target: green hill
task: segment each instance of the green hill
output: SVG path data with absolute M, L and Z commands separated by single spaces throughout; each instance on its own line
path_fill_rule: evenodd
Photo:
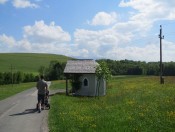
M 56 60 L 60 62 L 65 62 L 70 59 L 72 59 L 72 58 L 61 55 L 51 54 L 33 53 L 0 53 L 0 72 L 6 72 L 11 71 L 11 66 L 13 69 L 13 71 L 20 71 L 30 73 L 37 73 L 40 66 L 44 66 L 48 67 L 50 63 L 50 61 Z

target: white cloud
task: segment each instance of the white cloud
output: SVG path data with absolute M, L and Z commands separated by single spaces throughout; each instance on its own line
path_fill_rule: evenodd
M 70 42 L 71 38 L 69 34 L 63 30 L 60 26 L 55 25 L 55 24 L 56 23 L 52 22 L 48 25 L 44 23 L 44 21 L 40 20 L 42 21 L 36 21 L 34 25 L 32 26 L 26 26 L 23 28 L 24 32 L 23 37 L 22 39 L 17 41 L 13 37 L 5 35 L 5 34 L 0 35 L 0 52 L 8 51 L 9 52 L 33 52 L 48 53 L 63 54 L 69 56 L 77 56 L 78 51 L 79 52 L 76 47 L 76 45 L 70 44 Z
M 170 42 L 165 40 L 163 40 L 162 49 L 163 49 L 162 53 L 163 59 L 163 61 L 175 61 L 174 57 L 175 55 L 175 51 L 174 53 L 175 49 L 175 43 L 174 42 Z
M 92 21 L 91 23 L 90 21 L 90 24 L 95 26 L 99 25 L 103 25 L 107 26 L 112 24 L 116 22 L 117 16 L 118 15 L 114 12 L 109 13 L 103 12 L 98 12 L 94 17 Z
M 158 61 L 159 59 L 159 50 L 158 46 L 157 46 L 154 44 L 150 44 L 148 45 L 147 45 L 143 47 L 132 46 L 128 46 L 123 48 L 119 48 L 118 50 L 117 57 L 119 57 L 119 59 L 126 59 L 124 58 L 135 60 L 154 61 Z
M 31 43 L 27 40 L 23 39 L 18 41 L 13 38 L 13 37 L 5 35 L 6 34 L 2 34 L 1 36 L 0 34 L 0 44 L 1 42 L 0 46 L 1 48 L 0 52 L 3 52 L 7 50 L 5 49 L 7 49 L 12 52 L 15 51 L 16 53 L 16 50 L 23 51 L 30 51 L 32 50 Z
M 116 60 L 127 59 L 137 60 L 152 61 L 158 61 L 159 59 L 159 42 L 153 43 L 148 43 L 147 45 L 138 47 L 138 46 L 133 45 L 131 39 L 132 39 L 132 35 L 128 34 L 123 35 L 118 33 L 111 29 L 111 30 L 92 31 L 81 29 L 77 29 L 74 35 L 75 44 L 76 42 L 77 46 L 77 49 L 83 52 L 79 52 L 78 56 L 83 55 L 82 58 L 97 58 L 95 59 L 102 58 L 107 58 Z M 171 44 L 169 48 L 168 46 L 168 50 L 171 50 L 172 45 Z M 128 45 L 128 41 L 132 43 Z M 168 59 L 166 58 L 166 60 L 170 60 Z
M 98 58 L 123 59 L 141 60 L 150 61 L 159 61 L 159 41 L 157 36 L 157 42 L 149 41 L 145 41 L 144 37 L 147 36 L 151 29 L 155 23 L 161 20 L 175 20 L 175 11 L 173 6 L 175 6 L 175 2 L 173 1 L 168 2 L 161 0 L 160 1 L 154 0 L 140 1 L 142 0 L 131 0 L 126 2 L 121 0 L 120 7 L 130 7 L 134 9 L 132 14 L 128 19 L 128 21 L 115 21 L 114 26 L 108 28 L 108 29 L 96 31 L 93 31 L 81 29 L 76 30 L 74 36 L 75 42 L 78 46 L 78 49 L 85 49 L 88 51 L 87 53 L 90 58 Z M 175 56 L 172 49 L 175 49 L 175 43 L 167 43 L 163 50 L 164 57 L 164 61 L 170 61 L 175 59 L 169 56 Z M 135 38 L 139 38 L 141 42 L 136 43 L 132 40 Z M 91 23 L 96 20 L 99 20 L 94 17 Z M 95 15 L 98 16 L 98 14 Z
M 127 59 L 134 60 L 138 61 L 138 60 L 150 62 L 151 61 L 159 61 L 160 59 L 160 47 L 158 39 L 157 41 L 148 43 L 147 45 L 141 46 L 128 45 L 126 46 L 120 46 L 114 47 L 109 50 L 104 54 L 103 58 L 108 58 L 116 60 L 116 59 L 119 60 Z M 163 61 L 166 62 L 171 61 L 175 61 L 174 57 L 175 55 L 175 43 L 167 41 L 164 40 L 163 43 L 163 48 L 162 46 L 163 52 Z
M 101 45 L 108 44 L 109 42 L 109 46 L 114 44 L 117 39 L 116 37 L 109 34 L 110 31 L 106 30 L 98 31 L 93 31 L 81 29 L 77 29 L 75 33 L 74 34 L 74 41 L 76 45 L 77 43 L 78 49 L 85 51 L 86 49 L 86 55 L 87 53 L 90 57 L 99 56 L 99 51 L 98 51 Z
M 175 4 L 174 0 L 164 1 L 166 0 L 147 0 L 143 1 L 139 0 L 131 0 L 127 2 L 124 2 L 124 0 L 122 0 L 119 5 L 121 7 L 130 7 L 136 10 L 139 13 L 137 13 L 131 17 L 131 20 L 148 20 L 153 22 L 159 20 L 170 20 L 175 19 L 175 10 L 174 8 Z
M 19 41 L 18 40 L 17 45 L 18 47 L 23 50 L 30 51 L 32 50 L 32 46 L 30 42 L 27 40 L 23 39 Z
M 10 47 L 14 46 L 16 42 L 14 38 L 10 36 L 10 37 L 4 34 L 0 35 L 0 42 L 5 45 L 9 47 Z
M 101 58 L 118 59 L 116 60 L 127 59 L 147 61 L 159 61 L 159 40 L 157 35 L 154 41 L 148 41 L 143 37 L 147 36 L 150 32 L 155 23 L 161 20 L 175 20 L 175 2 L 171 0 L 167 2 L 163 0 L 148 0 L 144 1 L 138 0 L 131 0 L 126 2 L 122 0 L 119 5 L 122 8 L 129 7 L 132 9 L 134 9 L 128 18 L 123 20 L 118 21 L 117 19 L 118 13 L 110 12 L 112 13 L 101 12 L 97 13 L 94 17 L 89 23 L 92 27 L 92 29 L 94 25 L 103 25 L 107 26 L 106 29 L 97 30 L 79 29 L 74 30 L 74 35 L 71 40 L 70 34 L 62 29 L 62 27 L 57 25 L 53 22 L 46 24 L 43 20 L 37 21 L 32 25 L 28 25 L 23 27 L 23 38 L 18 41 L 12 37 L 4 34 L 0 36 L 1 47 L 0 49 L 1 53 L 5 49 L 5 45 L 11 51 L 19 50 L 25 52 L 45 52 L 50 53 L 63 54 L 69 56 L 80 58 L 91 58 L 96 59 Z M 163 40 L 163 61 L 170 61 L 175 60 L 173 57 L 175 56 L 175 43 Z M 140 41 L 135 43 L 134 38 L 138 38 Z
M 43 22 L 45 21 L 40 20 L 42 21 L 36 21 L 34 25 L 32 26 L 28 25 L 30 26 L 25 26 L 24 29 L 24 38 L 25 38 L 31 41 L 32 42 L 36 43 L 37 42 L 41 43 L 45 43 L 49 42 L 47 43 L 54 42 L 56 43 L 69 42 L 71 39 L 70 34 L 64 31 L 63 30 L 60 26 L 56 26 L 54 22 L 51 22 L 50 25 L 47 25 Z
M 0 52 L 29 52 L 34 53 L 32 52 L 43 53 L 50 53 L 61 54 L 69 56 L 77 56 L 81 54 L 83 52 L 77 50 L 76 45 L 66 43 L 52 42 L 54 41 L 48 42 L 32 42 L 29 40 L 25 38 L 22 38 L 22 39 L 18 41 L 13 38 L 13 37 L 2 34 L 4 35 L 0 35 Z M 76 51 L 78 52 L 75 52 Z
M 133 9 L 132 14 L 128 19 L 128 21 L 117 23 L 112 27 L 116 30 L 120 32 L 130 32 L 134 35 L 138 37 L 139 35 L 139 37 L 143 35 L 147 34 L 147 32 L 151 30 L 155 23 L 162 20 L 175 20 L 175 7 L 174 9 L 175 4 L 174 0 L 169 0 L 168 2 L 163 0 L 144 0 L 146 1 L 140 0 L 131 0 L 124 2 L 126 1 L 122 0 L 119 5 L 121 7 L 130 7 Z
M 29 8 L 27 7 L 34 8 L 38 8 L 39 6 L 37 4 L 29 2 L 31 1 L 29 0 L 12 0 L 12 3 L 15 8 Z M 0 0 L 0 4 L 4 4 L 8 1 L 10 0 Z M 36 0 L 36 2 L 39 2 L 41 0 Z
M 9 0 L 0 0 L 0 4 L 4 4 Z
M 19 8 L 27 8 L 28 7 L 33 8 L 37 8 L 40 6 L 36 5 L 38 4 L 32 3 L 28 0 L 13 0 L 12 4 L 13 4 L 14 7 Z

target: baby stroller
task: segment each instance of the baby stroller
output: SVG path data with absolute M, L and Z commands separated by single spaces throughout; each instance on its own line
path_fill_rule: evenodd
M 50 108 L 49 99 L 48 101 L 49 97 L 49 91 L 47 89 L 44 99 L 44 108 L 48 110 L 50 109 Z M 38 102 L 36 105 L 36 108 L 39 112 L 40 114 L 41 110 L 41 103 L 39 104 Z
M 47 90 L 45 97 L 44 104 L 46 109 L 50 109 L 50 108 L 49 99 L 48 101 L 49 97 L 49 91 Z

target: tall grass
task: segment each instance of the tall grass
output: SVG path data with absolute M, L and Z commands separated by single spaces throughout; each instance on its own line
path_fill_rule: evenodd
M 65 132 L 83 131 L 92 132 L 99 131 L 97 132 L 120 131 L 175 131 L 175 77 L 166 77 L 164 86 L 159 84 L 159 77 L 123 77 L 121 78 L 116 78 L 112 80 L 108 83 L 107 90 L 107 95 L 103 97 L 98 98 L 90 97 L 76 97 L 60 95 L 53 96 L 51 99 L 51 108 L 49 112 L 49 127 L 51 132 L 60 132 L 67 131 Z

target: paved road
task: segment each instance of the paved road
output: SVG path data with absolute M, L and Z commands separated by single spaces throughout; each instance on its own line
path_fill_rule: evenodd
M 37 95 L 37 91 L 36 88 L 32 88 L 28 90 L 27 90 L 16 95 L 1 101 L 0 102 L 0 132 L 48 132 L 47 119 L 48 114 L 48 110 L 45 110 L 40 113 L 39 114 L 37 110 L 36 112 Z

